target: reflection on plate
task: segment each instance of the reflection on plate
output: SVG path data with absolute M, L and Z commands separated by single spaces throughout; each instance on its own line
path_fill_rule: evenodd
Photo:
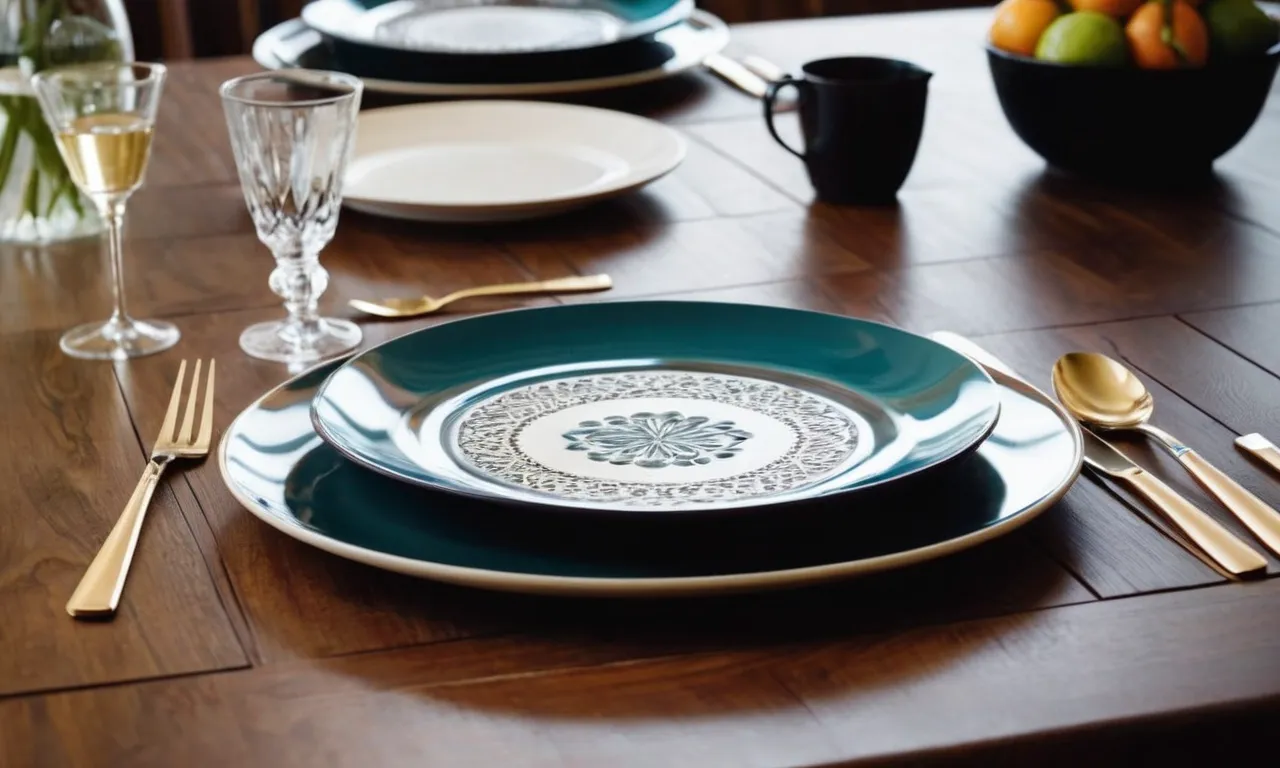
M 314 420 L 322 437 L 357 463 L 411 483 L 484 500 L 597 512 L 699 513 L 806 502 L 908 477 L 970 452 L 989 433 L 1000 412 L 995 384 L 970 360 L 935 342 L 886 325 L 832 315 L 742 304 L 657 301 L 599 303 L 508 312 L 461 320 L 408 334 L 354 357 L 328 380 L 314 401 Z
M 350 463 L 318 438 L 310 421 L 310 403 L 319 386 L 340 364 L 332 361 L 288 382 L 245 410 L 225 432 L 217 456 L 226 486 L 251 513 L 287 535 L 325 551 L 378 568 L 468 586 L 517 592 L 595 596 L 661 596 L 713 594 L 800 586 L 920 563 L 987 541 L 1024 524 L 1059 499 L 1080 472 L 1080 434 L 1058 406 L 1022 384 L 998 388 L 1005 418 L 972 456 L 941 468 L 929 484 L 886 486 L 866 496 L 875 514 L 847 515 L 841 502 L 782 520 L 722 519 L 689 522 L 687 518 L 613 521 L 531 518 L 405 485 Z
M 360 0 L 314 0 L 302 8 L 302 20 L 322 34 L 343 40 L 408 51 L 426 51 L 465 54 L 493 54 L 569 50 L 600 46 L 644 36 L 685 20 L 693 10 L 693 0 L 444 0 L 395 0 L 371 5 Z

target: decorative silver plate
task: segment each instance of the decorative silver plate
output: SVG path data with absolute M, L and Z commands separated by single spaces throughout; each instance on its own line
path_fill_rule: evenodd
M 450 432 L 449 445 L 460 465 L 486 480 L 566 500 L 609 505 L 668 507 L 765 498 L 788 494 L 813 486 L 843 471 L 865 457 L 870 440 L 859 451 L 859 438 L 867 422 L 850 408 L 818 394 L 781 383 L 739 375 L 678 370 L 619 371 L 549 380 L 499 392 L 464 411 Z M 418 434 L 419 447 L 434 442 L 431 434 Z
M 775 506 L 855 491 L 915 474 L 970 452 L 990 433 L 1000 413 L 996 387 L 970 360 L 927 339 L 884 325 L 843 317 L 760 306 L 692 302 L 603 302 L 484 315 L 416 331 L 360 354 L 338 369 L 321 388 L 311 408 L 317 431 L 330 445 L 362 465 L 408 482 L 472 498 L 579 510 L 694 513 Z

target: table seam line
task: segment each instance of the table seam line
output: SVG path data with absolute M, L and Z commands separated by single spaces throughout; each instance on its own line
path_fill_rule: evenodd
M 786 199 L 801 206 L 803 209 L 816 201 L 811 195 L 809 199 L 803 199 L 784 189 L 772 180 L 762 175 L 738 159 L 722 151 L 712 143 L 699 136 L 693 131 L 685 130 L 681 132 L 687 136 L 690 140 L 695 142 L 712 152 L 782 196 Z
M 1227 342 L 1218 338 L 1190 321 L 1180 313 L 1172 316 L 1176 320 L 1213 343 L 1222 347 L 1272 378 L 1280 379 L 1280 375 Z M 1235 430 L 1228 426 L 1229 431 L 1235 432 Z

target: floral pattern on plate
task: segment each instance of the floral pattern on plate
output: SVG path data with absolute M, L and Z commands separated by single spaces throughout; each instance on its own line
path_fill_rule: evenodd
M 752 437 L 752 433 L 736 428 L 732 420 L 715 421 L 703 416 L 685 416 L 676 410 L 659 414 L 641 412 L 626 416 L 610 416 L 601 421 L 588 420 L 580 422 L 578 428 L 565 433 L 569 451 L 587 451 L 588 459 L 616 464 L 634 464 L 641 467 L 657 469 L 669 466 L 689 466 L 709 463 L 716 459 L 728 459 L 740 452 L 742 443 Z
M 737 375 L 663 369 L 614 372 L 542 381 L 502 392 L 471 407 L 459 421 L 453 445 L 461 464 L 483 477 L 563 499 L 649 507 L 674 507 L 781 495 L 822 482 L 852 465 L 860 436 L 857 418 L 846 408 L 813 392 L 778 382 Z

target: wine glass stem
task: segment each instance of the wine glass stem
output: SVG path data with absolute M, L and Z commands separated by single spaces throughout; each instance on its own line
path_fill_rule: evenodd
M 270 278 L 270 284 L 273 291 L 283 299 L 288 314 L 282 334 L 292 342 L 300 346 L 309 346 L 322 332 L 322 323 L 317 311 L 318 299 L 327 286 L 328 274 L 320 265 L 318 255 L 299 252 L 276 255 L 277 265 Z
M 111 266 L 114 307 L 110 322 L 115 325 L 126 325 L 132 322 L 128 315 L 123 277 L 123 234 L 125 211 L 125 200 L 108 200 L 99 205 L 99 211 L 107 226 L 108 244 Z

